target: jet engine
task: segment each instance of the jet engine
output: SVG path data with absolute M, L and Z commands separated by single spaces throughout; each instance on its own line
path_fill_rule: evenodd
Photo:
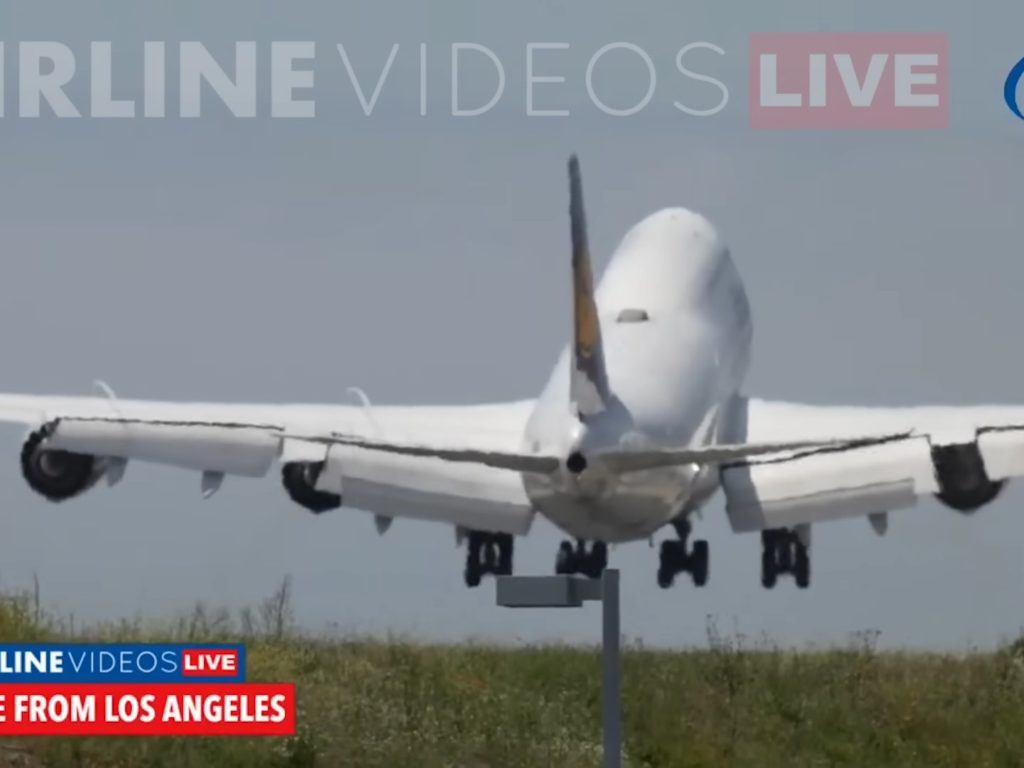
M 946 506 L 965 514 L 972 513 L 997 498 L 1006 481 L 993 481 L 989 479 L 978 445 L 973 443 L 938 446 L 932 447 L 932 458 L 940 490 L 936 496 Z
M 282 471 L 282 482 L 284 487 L 293 501 L 314 513 L 318 514 L 338 508 L 342 505 L 342 497 L 338 494 L 317 490 L 316 483 L 324 467 L 324 462 L 291 462 L 284 464 Z
M 24 443 L 21 454 L 21 465 L 23 477 L 32 489 L 50 501 L 59 502 L 75 497 L 93 486 L 106 470 L 106 461 L 95 456 L 44 447 L 49 431 L 44 427 L 32 432 Z

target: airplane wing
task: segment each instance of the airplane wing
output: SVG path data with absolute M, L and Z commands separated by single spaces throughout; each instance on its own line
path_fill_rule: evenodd
M 835 407 L 735 398 L 723 423 L 723 439 L 740 444 L 815 442 L 821 444 L 772 453 L 732 457 L 719 466 L 730 524 L 738 532 L 790 527 L 855 516 L 878 516 L 893 510 L 913 506 L 921 496 L 934 496 L 947 506 L 966 514 L 994 500 L 1008 479 L 1024 475 L 1024 406 L 916 407 L 901 408 Z
M 147 461 L 200 472 L 203 497 L 212 495 L 226 476 L 264 477 L 275 463 L 282 464 L 282 480 L 292 499 L 318 513 L 343 504 L 375 513 L 384 525 L 393 517 L 408 517 L 449 523 L 462 528 L 525 535 L 534 517 L 519 475 L 504 469 L 537 466 L 537 458 L 519 452 L 532 401 L 466 406 L 413 406 L 323 405 L 183 403 L 117 399 L 111 397 L 68 397 L 0 394 L 0 421 L 29 425 L 22 453 L 22 472 L 33 488 L 55 502 L 80 494 L 104 478 L 112 485 L 120 480 L 128 462 Z M 412 444 L 430 447 L 420 454 L 392 453 L 327 440 L 332 434 L 344 434 L 377 445 Z M 445 454 L 471 454 L 476 461 L 445 461 Z

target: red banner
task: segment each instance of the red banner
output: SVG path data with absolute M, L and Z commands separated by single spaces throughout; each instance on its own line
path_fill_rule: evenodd
M 292 735 L 295 731 L 295 703 L 294 684 L 229 683 L 225 684 L 25 684 L 0 685 L 0 735 Z

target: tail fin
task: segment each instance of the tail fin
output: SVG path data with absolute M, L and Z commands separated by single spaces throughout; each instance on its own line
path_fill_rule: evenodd
M 610 393 L 608 384 L 600 326 L 594 295 L 593 277 L 587 235 L 579 161 L 575 154 L 569 159 L 570 203 L 574 305 L 574 329 L 570 386 L 570 399 L 581 420 L 602 412 L 609 400 Z

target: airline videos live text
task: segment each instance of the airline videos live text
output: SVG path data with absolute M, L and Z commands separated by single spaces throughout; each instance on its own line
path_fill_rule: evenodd
M 0 644 L 0 735 L 293 735 L 295 731 L 295 702 L 294 683 L 251 683 L 245 681 L 245 647 L 237 644 Z

